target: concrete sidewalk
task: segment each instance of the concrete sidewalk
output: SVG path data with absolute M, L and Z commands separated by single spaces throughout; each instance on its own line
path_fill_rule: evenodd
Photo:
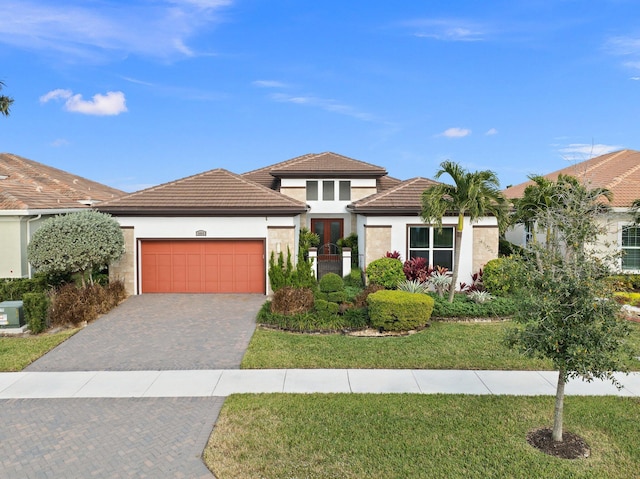
M 558 372 L 548 371 L 491 371 L 445 370 L 285 369 L 271 370 L 226 370 L 123 371 L 20 372 L 0 374 L 0 399 L 49 398 L 134 398 L 223 397 L 236 393 L 388 393 L 519 395 L 554 395 Z M 580 380 L 570 380 L 565 391 L 567 395 L 597 395 L 640 396 L 640 373 L 615 375 L 624 388 L 619 390 L 609 382 L 603 381 L 584 382 Z

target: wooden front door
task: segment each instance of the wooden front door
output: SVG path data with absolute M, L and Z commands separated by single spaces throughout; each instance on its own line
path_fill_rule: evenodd
M 343 219 L 311 219 L 311 230 L 318 235 L 320 239 L 320 244 L 318 248 L 317 267 L 318 265 L 318 280 L 325 274 L 331 272 L 342 276 L 342 258 L 338 251 L 337 242 L 343 235 Z

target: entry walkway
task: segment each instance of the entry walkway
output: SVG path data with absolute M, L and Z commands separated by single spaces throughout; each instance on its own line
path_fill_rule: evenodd
M 390 393 L 518 395 L 554 395 L 558 373 L 551 371 L 482 371 L 460 370 L 378 370 L 356 369 L 274 369 L 268 370 L 199 370 L 28 372 L 0 373 L 0 399 L 71 398 L 141 398 L 224 397 L 236 393 Z M 640 373 L 615 375 L 623 386 L 620 390 L 607 381 L 584 382 L 578 379 L 569 381 L 564 392 L 568 395 L 597 395 L 640 396 Z

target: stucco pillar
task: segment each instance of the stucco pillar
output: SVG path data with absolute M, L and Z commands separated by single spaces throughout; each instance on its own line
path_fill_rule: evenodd
M 135 248 L 134 227 L 121 227 L 124 239 L 125 252 L 119 260 L 109 265 L 109 281 L 123 280 L 127 295 L 131 295 L 135 294 Z
M 317 249 L 316 247 L 312 247 L 310 248 L 309 249 L 309 258 L 311 261 L 312 270 L 315 278 L 317 279 L 318 278 L 317 265 Z
M 345 277 L 349 275 L 351 271 L 351 248 L 343 248 L 342 251 L 342 276 Z

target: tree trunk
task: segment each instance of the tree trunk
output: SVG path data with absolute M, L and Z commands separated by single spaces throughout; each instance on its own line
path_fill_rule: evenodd
M 563 438 L 563 405 L 564 399 L 565 377 L 565 371 L 561 369 L 559 372 L 556 394 L 554 414 L 554 422 L 552 435 L 552 439 L 557 442 L 562 442 Z
M 460 260 L 461 250 L 461 244 L 463 229 L 464 215 L 460 213 L 458 220 L 458 224 L 455 232 L 454 255 L 454 265 L 452 273 L 452 279 L 449 291 L 448 301 L 452 303 L 454 298 L 457 282 L 458 277 Z

